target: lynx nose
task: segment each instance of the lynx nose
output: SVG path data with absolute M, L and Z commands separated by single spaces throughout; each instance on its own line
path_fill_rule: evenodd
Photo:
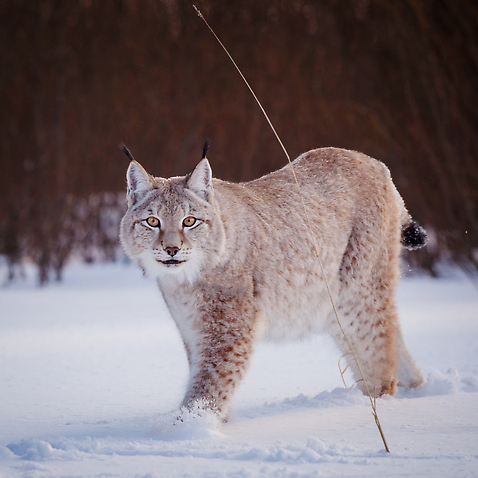
M 178 247 L 174 246 L 167 246 L 169 247 L 165 247 L 164 249 L 170 257 L 174 257 L 179 251 L 180 250 Z

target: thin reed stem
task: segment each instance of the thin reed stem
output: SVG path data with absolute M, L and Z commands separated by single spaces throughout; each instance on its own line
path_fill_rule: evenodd
M 264 108 L 238 66 L 228 51 L 197 7 L 193 5 L 198 15 L 204 22 L 231 61 L 256 101 L 280 145 L 289 163 L 298 191 L 306 219 L 307 226 L 313 243 L 315 252 L 318 259 L 327 292 L 330 299 L 336 320 L 353 357 L 364 385 L 371 404 L 373 416 L 383 442 L 386 451 L 390 454 L 390 451 L 381 426 L 376 407 L 376 399 L 374 394 L 373 398 L 361 368 L 353 347 L 342 326 L 339 317 L 331 292 L 320 255 L 316 238 L 313 233 L 310 219 L 305 201 L 300 186 L 293 164 L 287 151 Z M 341 375 L 346 389 L 343 373 L 341 370 Z

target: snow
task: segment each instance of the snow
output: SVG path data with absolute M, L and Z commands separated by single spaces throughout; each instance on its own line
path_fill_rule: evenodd
M 236 477 L 377 477 L 381 476 L 470 477 L 478 475 L 478 290 L 466 277 L 456 274 L 446 279 L 405 278 L 400 285 L 397 300 L 406 340 L 427 381 L 421 388 L 377 400 L 378 413 L 391 453 L 385 452 L 371 413 L 370 402 L 356 389 L 345 391 L 338 368 L 339 352 L 327 337 L 314 337 L 303 342 L 284 345 L 259 344 L 249 375 L 237 393 L 230 421 L 218 428 L 213 416 L 190 416 L 174 426 L 187 379 L 187 362 L 180 337 L 153 282 L 143 278 L 137 269 L 126 264 L 90 265 L 75 264 L 66 269 L 63 283 L 37 288 L 33 270 L 28 268 L 26 281 L 0 287 L 0 477 Z M 350 376 L 346 375 L 347 386 L 352 385 Z

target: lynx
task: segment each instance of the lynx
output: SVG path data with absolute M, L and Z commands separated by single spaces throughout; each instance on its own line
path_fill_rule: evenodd
M 379 161 L 357 152 L 333 148 L 322 148 L 305 153 L 292 162 L 298 185 L 290 165 L 250 182 L 233 183 L 213 178 L 206 154 L 189 175 L 166 179 L 150 175 L 133 159 L 127 171 L 127 211 L 121 223 L 120 238 L 126 252 L 146 274 L 154 277 L 182 337 L 190 368 L 190 378 L 181 410 L 210 410 L 224 420 L 234 393 L 246 373 L 256 342 L 261 338 L 275 341 L 292 340 L 318 333 L 330 333 L 345 355 L 349 349 L 336 319 L 325 281 L 328 286 L 344 331 L 353 347 L 372 395 L 394 394 L 397 386 L 414 387 L 422 383 L 422 377 L 405 344 L 398 320 L 394 297 L 399 274 L 399 257 L 402 245 L 414 250 L 426 243 L 426 233 L 410 217 L 385 165 Z M 361 380 L 356 364 L 352 362 L 354 379 Z

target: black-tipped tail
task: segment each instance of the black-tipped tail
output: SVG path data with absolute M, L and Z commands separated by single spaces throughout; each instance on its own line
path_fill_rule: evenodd
M 402 227 L 401 236 L 401 244 L 409 250 L 415 250 L 420 248 L 426 245 L 427 241 L 427 233 L 416 221 L 412 221 Z

